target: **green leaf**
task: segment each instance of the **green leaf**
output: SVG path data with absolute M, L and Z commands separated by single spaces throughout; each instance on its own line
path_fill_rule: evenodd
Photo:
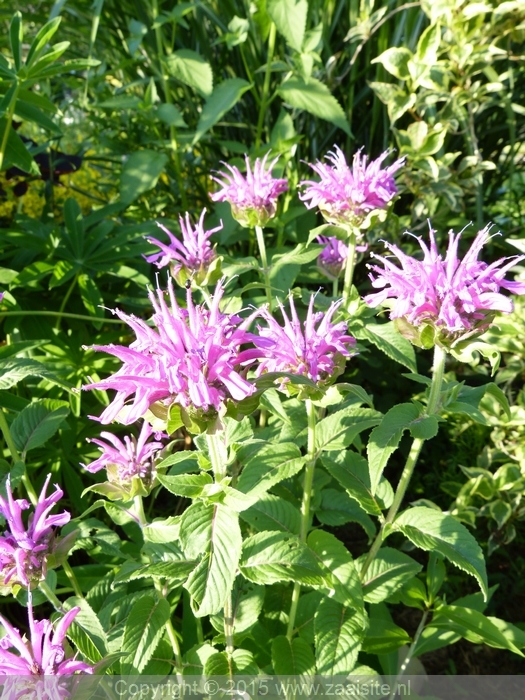
M 411 638 L 406 631 L 389 620 L 377 618 L 371 618 L 366 636 L 362 645 L 362 650 L 367 653 L 374 654 L 388 654 L 411 642 Z
M 417 373 L 417 368 L 414 347 L 407 339 L 402 336 L 396 328 L 394 322 L 388 322 L 386 323 L 370 323 L 363 327 L 358 329 L 351 326 L 351 331 L 356 338 L 369 340 L 380 350 L 393 360 L 408 368 L 412 372 Z
M 16 358 L 0 361 L 0 390 L 9 389 L 27 376 L 34 376 L 44 378 L 64 388 L 71 388 L 70 384 L 56 376 L 43 364 L 35 360 L 23 358 Z
M 129 204 L 142 194 L 156 186 L 159 177 L 163 171 L 168 161 L 168 155 L 147 149 L 133 152 L 124 165 L 121 175 L 120 184 L 120 196 L 122 201 Z
M 26 407 L 16 416 L 11 426 L 12 437 L 18 450 L 24 453 L 30 450 L 41 446 L 54 435 L 69 413 L 69 404 L 63 401 L 47 399 L 39 399 Z
M 434 509 L 418 506 L 407 510 L 397 517 L 393 524 L 393 529 L 400 531 L 415 545 L 425 550 L 438 552 L 456 566 L 475 577 L 479 584 L 485 598 L 487 598 L 488 593 L 486 569 L 482 551 L 475 539 L 465 527 L 453 517 L 440 512 Z
M 262 584 L 270 584 L 282 581 L 295 581 L 313 586 L 322 585 L 328 585 L 326 577 L 329 573 L 321 564 L 314 554 L 298 537 L 280 532 L 273 531 L 258 533 L 245 539 L 240 565 L 241 573 L 249 580 Z
M 432 619 L 432 627 L 446 629 L 459 634 L 474 643 L 484 643 L 490 646 L 509 650 L 523 657 L 520 650 L 502 630 L 482 613 L 462 606 L 444 605 L 439 607 Z
M 299 509 L 288 501 L 282 498 L 268 493 L 265 493 L 260 496 L 255 504 L 240 514 L 241 518 L 257 531 L 268 531 L 275 530 L 298 535 L 300 531 L 300 525 L 301 517 Z
M 393 407 L 385 414 L 381 422 L 372 432 L 368 441 L 367 450 L 369 462 L 372 494 L 375 494 L 378 485 L 384 469 L 391 455 L 397 448 L 405 430 L 418 420 L 420 416 L 420 409 L 412 403 L 403 403 Z
M 17 72 L 20 70 L 22 63 L 22 48 L 23 34 L 22 15 L 18 10 L 13 16 L 10 25 L 9 30 L 11 50 Z
M 136 601 L 127 616 L 122 643 L 122 651 L 127 652 L 127 656 L 121 660 L 121 674 L 126 675 L 135 675 L 141 673 L 152 656 L 164 632 L 164 628 L 170 617 L 170 606 L 166 599 L 156 600 L 153 596 L 147 595 Z
M 201 496 L 204 487 L 213 483 L 213 479 L 208 473 L 204 472 L 196 475 L 192 474 L 169 476 L 158 475 L 157 479 L 171 494 L 193 499 Z
M 212 93 L 213 89 L 213 74 L 211 66 L 201 55 L 190 49 L 181 49 L 169 55 L 166 59 L 166 63 L 169 74 L 187 85 L 196 89 L 199 93 L 205 97 L 209 97 Z
M 177 128 L 187 128 L 187 125 L 180 111 L 171 103 L 161 104 L 157 109 L 157 115 L 159 119 L 169 126 L 174 126 Z
M 71 597 L 66 600 L 63 606 L 66 611 L 70 610 L 74 607 L 80 607 L 80 611 L 76 616 L 73 623 L 67 631 L 67 635 L 75 644 L 91 663 L 96 663 L 108 654 L 107 639 L 106 634 L 97 616 L 89 604 L 84 598 L 76 597 Z
M 60 286 L 69 280 L 78 272 L 79 268 L 78 264 L 74 264 L 68 260 L 59 260 L 54 266 L 53 273 L 49 282 L 49 290 Z
M 134 562 L 125 562 L 116 576 L 113 582 L 114 585 L 134 580 L 146 578 L 158 579 L 166 579 L 170 586 L 184 582 L 189 574 L 195 567 L 196 562 L 193 560 L 171 560 L 145 565 L 141 565 Z
M 360 524 L 371 539 L 376 533 L 376 529 L 372 520 L 364 511 L 358 502 L 350 497 L 347 493 L 331 488 L 324 488 L 321 493 L 321 502 L 319 507 L 315 509 L 315 516 L 321 523 L 332 527 L 338 527 L 350 522 L 355 522 Z
M 41 172 L 25 145 L 12 126 L 9 127 L 8 138 L 2 168 L 3 171 L 7 170 L 12 167 L 16 167 L 29 174 L 39 177 Z M 7 127 L 7 120 L 3 116 L 0 120 L 0 133 L 4 134 Z
M 308 0 L 268 0 L 267 5 L 267 11 L 276 26 L 277 30 L 284 36 L 288 44 L 297 51 L 301 51 L 305 33 L 308 10 Z
M 246 91 L 252 87 L 250 83 L 243 79 L 239 78 L 229 78 L 220 83 L 206 101 L 203 107 L 192 143 L 194 145 L 199 141 L 206 132 L 210 129 L 228 112 L 232 109 Z
M 26 65 L 29 69 L 39 57 L 41 53 L 51 38 L 56 32 L 61 21 L 62 17 L 55 17 L 45 24 L 38 32 L 32 42 L 26 58 Z
M 232 624 L 234 628 L 234 634 L 238 634 L 252 627 L 257 621 L 262 609 L 265 595 L 265 588 L 245 579 L 241 576 L 237 576 L 234 585 L 232 593 Z M 216 630 L 222 634 L 224 631 L 224 614 L 222 610 L 216 615 L 211 617 L 210 621 Z
M 32 122 L 56 135 L 61 136 L 62 132 L 60 128 L 43 112 L 37 107 L 19 98 L 16 104 L 15 114 L 24 121 Z
M 290 641 L 285 635 L 279 635 L 273 639 L 271 648 L 273 672 L 277 674 L 300 676 L 304 674 L 313 675 L 315 672 L 315 660 L 313 652 L 310 646 L 306 641 L 299 637 L 294 638 Z
M 338 451 L 347 448 L 357 436 L 361 432 L 377 425 L 381 419 L 381 414 L 377 411 L 367 408 L 356 408 L 351 406 L 334 413 L 321 420 L 316 426 L 315 437 L 315 447 L 317 451 Z
M 79 276 L 78 283 L 83 303 L 90 316 L 102 319 L 104 318 L 104 301 L 99 288 L 95 282 L 90 276 L 84 274 Z M 93 324 L 96 329 L 100 329 L 102 326 L 102 321 Z
M 346 675 L 354 666 L 364 638 L 366 630 L 361 617 L 352 608 L 347 608 L 335 600 L 324 598 L 319 605 L 315 618 L 315 644 L 316 650 L 317 672 L 324 675 Z
M 206 552 L 201 561 L 189 576 L 184 586 L 193 598 L 194 608 L 194 614 L 198 617 L 215 614 L 223 608 L 226 598 L 232 589 L 242 548 L 242 537 L 237 514 L 220 504 L 212 506 L 212 515 L 210 524 L 211 530 Z
M 84 240 L 85 230 L 82 213 L 80 206 L 75 198 L 68 198 L 64 205 L 64 219 L 73 255 L 77 258 L 81 258 L 84 251 Z
M 391 47 L 385 51 L 379 56 L 371 61 L 372 64 L 379 63 L 390 73 L 400 80 L 407 80 L 410 76 L 408 68 L 408 63 L 412 57 L 412 53 L 409 49 L 402 47 Z
M 438 51 L 441 40 L 441 26 L 437 23 L 433 23 L 423 31 L 419 39 L 416 51 L 415 57 L 417 61 L 429 67 L 429 68 L 435 65 L 438 59 Z
M 36 283 L 53 273 L 55 265 L 42 261 L 37 261 L 27 266 L 16 275 L 11 282 L 10 289 L 13 289 L 17 287 L 29 285 L 36 287 Z
M 422 569 L 421 565 L 403 552 L 391 548 L 386 547 L 381 548 L 367 570 L 363 584 L 363 593 L 365 601 L 369 603 L 378 603 L 386 599 L 406 582 L 416 576 Z M 367 555 L 363 555 L 356 563 L 360 569 Z
M 143 527 L 142 531 L 145 542 L 160 543 L 168 543 L 179 540 L 180 530 L 180 516 L 171 516 L 164 519 L 156 519 L 149 524 Z
M 277 92 L 285 102 L 295 108 L 304 110 L 311 114 L 334 124 L 348 135 L 351 136 L 350 128 L 344 110 L 325 84 L 313 77 L 306 83 L 302 78 L 293 77 L 281 84 Z
M 236 488 L 256 500 L 273 486 L 281 481 L 297 474 L 303 466 L 305 459 L 301 454 L 300 449 L 293 443 L 270 444 L 263 445 L 247 462 L 238 480 Z
M 329 455 L 323 455 L 321 459 L 322 463 L 328 471 L 346 490 L 347 494 L 358 502 L 367 513 L 377 516 L 381 515 L 383 509 L 389 507 L 393 499 L 392 489 L 386 480 L 382 479 L 377 488 L 377 495 L 372 493 L 370 474 L 367 460 L 352 450 L 347 450 L 336 458 Z

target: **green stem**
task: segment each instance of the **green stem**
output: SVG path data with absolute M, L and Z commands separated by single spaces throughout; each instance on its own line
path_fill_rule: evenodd
M 394 700 L 397 690 L 399 681 L 400 681 L 404 674 L 412 657 L 420 637 L 424 629 L 428 616 L 428 611 L 425 611 L 418 626 L 412 642 L 404 659 L 392 687 L 392 691 L 389 700 Z
M 0 147 L 0 171 L 2 170 L 4 158 L 12 122 L 14 114 L 19 91 L 20 89 L 20 84 L 16 78 L 16 88 L 11 98 L 11 100 L 5 116 L 5 127 Z
M 255 226 L 255 232 L 262 264 L 262 269 L 264 280 L 266 295 L 270 311 L 272 311 L 272 302 L 271 287 L 269 275 L 269 271 L 264 237 L 263 230 L 260 226 Z
M 258 118 L 256 137 L 255 144 L 256 149 L 260 147 L 263 127 L 268 105 L 268 97 L 271 75 L 271 68 L 275 46 L 276 36 L 276 26 L 272 21 L 270 28 L 268 39 L 267 60 L 266 69 L 263 86 L 263 90 Z
M 337 277 L 333 280 L 332 293 L 333 298 L 337 298 L 338 294 L 338 285 L 339 281 Z
M 144 510 L 143 499 L 141 495 L 134 496 L 134 514 L 137 519 L 140 526 L 142 528 L 148 524 L 147 518 L 146 518 Z
M 356 247 L 356 236 L 355 231 L 351 230 L 348 243 L 348 255 L 346 261 L 345 268 L 343 292 L 343 306 L 347 305 L 350 295 L 352 284 L 355 265 Z
M 315 446 L 316 432 L 315 430 L 317 418 L 314 404 L 311 399 L 306 399 L 305 404 L 308 422 L 308 441 L 307 445 L 308 459 L 306 466 L 304 480 L 303 497 L 301 507 L 301 515 L 300 532 L 299 536 L 302 542 L 306 542 L 310 523 L 310 509 L 314 476 L 316 461 L 316 450 Z M 296 582 L 293 589 L 287 632 L 288 639 L 291 640 L 293 636 L 301 586 Z
M 14 467 L 18 463 L 22 463 L 24 466 L 24 472 L 22 476 L 22 482 L 24 485 L 27 494 L 33 506 L 36 506 L 38 500 L 38 496 L 27 473 L 27 469 L 23 458 L 19 454 L 11 434 L 4 412 L 0 408 L 0 430 L 3 435 L 8 448 L 11 455 Z
M 72 282 L 63 298 L 59 309 L 58 314 L 57 320 L 55 326 L 55 330 L 59 330 L 61 323 L 65 307 L 78 281 L 79 273 L 77 273 L 72 281 Z
M 0 310 L 0 319 L 4 317 L 27 316 L 39 316 L 62 317 L 95 322 L 99 322 L 117 324 L 123 324 L 124 321 L 108 318 L 102 318 L 84 315 L 61 312 L 43 311 L 9 311 L 5 312 Z
M 41 581 L 39 584 L 40 589 L 44 594 L 48 600 L 58 612 L 64 612 L 62 604 L 55 594 L 48 585 L 45 581 Z
M 393 502 L 377 536 L 374 541 L 361 570 L 361 579 L 363 579 L 370 565 L 374 559 L 382 544 L 385 527 L 393 522 L 402 503 L 424 443 L 424 439 L 414 437 L 407 460 L 395 493 Z M 432 378 L 428 404 L 424 414 L 428 416 L 433 415 L 437 412 L 442 385 L 446 359 L 446 350 L 436 345 L 434 349 L 434 360 Z
M 84 597 L 75 575 L 71 567 L 67 561 L 64 561 L 62 565 L 64 571 L 73 588 L 74 592 L 76 596 L 82 598 Z

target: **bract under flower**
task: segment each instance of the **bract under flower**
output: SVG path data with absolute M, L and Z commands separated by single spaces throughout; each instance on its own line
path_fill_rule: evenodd
M 424 253 L 422 261 L 403 253 L 397 246 L 389 243 L 384 244 L 398 260 L 402 267 L 397 266 L 389 258 L 373 255 L 384 266 L 370 265 L 372 286 L 382 291 L 366 296 L 364 301 L 374 308 L 392 298 L 390 314 L 390 319 L 400 319 L 399 329 L 412 341 L 426 346 L 427 342 L 417 342 L 425 328 L 433 329 L 433 341 L 444 347 L 451 347 L 456 342 L 484 332 L 489 327 L 497 312 L 511 313 L 514 304 L 510 298 L 500 293 L 500 287 L 516 294 L 525 294 L 525 283 L 506 280 L 505 274 L 525 256 L 500 259 L 490 265 L 478 259 L 480 252 L 490 238 L 488 225 L 477 234 L 470 248 L 461 261 L 458 255 L 458 247 L 461 235 L 450 232 L 447 252 L 444 260 L 438 252 L 434 232 L 430 230 L 430 248 L 421 239 L 417 239 Z
M 318 207 L 327 222 L 337 225 L 359 227 L 367 215 L 374 210 L 385 209 L 397 192 L 394 174 L 405 162 L 404 157 L 385 168 L 380 167 L 389 154 L 387 150 L 381 156 L 367 164 L 368 157 L 359 151 L 354 155 L 352 168 L 348 167 L 344 154 L 338 146 L 334 146 L 334 151 L 328 153 L 326 158 L 332 165 L 318 161 L 310 166 L 322 179 L 318 182 L 307 180 L 301 182 L 299 186 L 305 186 L 305 191 L 299 195 L 308 208 Z
M 222 189 L 215 193 L 210 193 L 210 198 L 215 202 L 227 201 L 231 204 L 233 217 L 244 227 L 251 228 L 257 226 L 264 227 L 267 222 L 276 215 L 276 201 L 280 194 L 288 190 L 288 183 L 286 179 L 273 178 L 271 172 L 278 160 L 276 157 L 267 167 L 268 153 L 261 159 L 257 158 L 252 168 L 249 157 L 245 156 L 246 172 L 244 176 L 237 167 L 223 163 L 229 172 L 220 171 L 212 179 L 220 185 Z
M 281 327 L 266 308 L 262 309 L 260 315 L 267 322 L 267 327 L 258 326 L 259 335 L 252 338 L 258 350 L 253 352 L 260 359 L 255 375 L 260 376 L 266 372 L 287 372 L 307 377 L 317 385 L 333 381 L 343 369 L 344 359 L 356 355 L 351 349 L 356 343 L 355 339 L 347 334 L 347 326 L 345 322 L 332 323 L 332 319 L 341 302 L 333 302 L 326 312 L 314 312 L 313 308 L 315 296 L 312 294 L 304 324 L 300 321 L 292 298 L 290 296 L 290 305 L 291 319 L 286 313 L 282 304 L 279 304 L 285 325 Z
M 46 497 L 46 491 L 52 475 L 48 475 L 41 492 L 34 512 L 29 516 L 27 528 L 23 523 L 21 511 L 29 509 L 29 503 L 23 499 L 14 500 L 9 479 L 6 484 L 7 500 L 0 496 L 0 512 L 6 520 L 9 530 L 0 536 L 0 575 L 5 585 L 19 584 L 28 587 L 36 584 L 46 577 L 48 556 L 55 553 L 58 547 L 64 549 L 66 537 L 58 544 L 55 537 L 55 528 L 69 522 L 70 514 L 66 512 L 50 516 L 50 511 L 63 496 L 63 492 L 56 484 L 55 492 Z
M 141 319 L 118 310 L 113 312 L 133 329 L 137 339 L 128 347 L 114 345 L 92 346 L 96 350 L 106 352 L 120 359 L 123 365 L 116 373 L 104 380 L 87 385 L 84 389 L 113 389 L 117 392 L 113 401 L 103 412 L 99 419 L 103 423 L 109 423 L 117 418 L 128 425 L 142 417 L 153 403 L 162 402 L 164 406 L 177 405 L 202 414 L 221 412 L 227 399 L 241 400 L 252 394 L 256 389 L 241 374 L 241 346 L 252 339 L 247 329 L 254 315 L 243 321 L 241 317 L 220 313 L 219 304 L 224 292 L 223 284 L 218 284 L 209 308 L 194 305 L 191 290 L 187 290 L 187 309 L 182 309 L 176 301 L 171 278 L 168 282 L 169 307 L 162 291 L 150 292 L 149 297 L 155 311 L 153 317 L 154 329 Z M 128 410 L 125 414 L 121 413 L 125 406 Z

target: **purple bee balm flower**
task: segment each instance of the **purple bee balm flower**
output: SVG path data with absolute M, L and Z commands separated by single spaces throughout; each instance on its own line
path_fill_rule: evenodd
M 33 514 L 29 516 L 27 528 L 23 523 L 22 512 L 30 507 L 28 502 L 23 499 L 14 500 L 9 479 L 6 484 L 7 500 L 0 496 L 0 512 L 6 520 L 9 529 L 0 538 L 0 570 L 4 585 L 16 583 L 28 587 L 44 579 L 47 571 L 47 556 L 56 552 L 55 528 L 69 522 L 70 514 L 66 512 L 50 516 L 51 510 L 63 495 L 63 491 L 55 484 L 55 492 L 46 497 L 46 491 L 52 475 L 48 475 L 41 492 Z M 61 548 L 65 540 L 65 537 L 60 544 Z
M 219 304 L 224 292 L 223 284 L 218 284 L 209 309 L 194 305 L 191 290 L 187 290 L 187 309 L 180 308 L 176 300 L 171 279 L 167 282 L 171 307 L 165 302 L 164 291 L 150 292 L 149 297 L 155 311 L 153 316 L 154 328 L 141 319 L 118 310 L 113 312 L 131 327 L 137 337 L 129 347 L 112 345 L 104 346 L 93 346 L 93 349 L 113 354 L 123 362 L 121 369 L 107 379 L 85 386 L 84 389 L 114 389 L 118 394 L 98 419 L 103 423 L 109 423 L 117 418 L 125 424 L 130 424 L 142 417 L 151 405 L 159 401 L 165 405 L 178 404 L 186 409 L 198 409 L 205 414 L 211 410 L 221 412 L 227 399 L 241 400 L 252 394 L 256 389 L 240 373 L 242 358 L 241 345 L 252 341 L 247 329 L 257 312 L 244 321 L 237 316 L 222 314 L 219 310 Z M 119 415 L 132 395 L 133 400 L 126 413 Z
M 204 217 L 207 209 L 203 209 L 198 223 L 193 228 L 189 214 L 186 213 L 185 220 L 179 216 L 179 221 L 182 234 L 182 242 L 177 239 L 166 227 L 157 222 L 158 226 L 167 234 L 170 240 L 170 245 L 165 244 L 153 237 L 146 237 L 149 242 L 159 247 L 161 251 L 148 256 L 144 256 L 147 262 L 154 263 L 159 269 L 171 264 L 173 277 L 183 268 L 190 274 L 194 273 L 200 276 L 205 276 L 209 266 L 216 257 L 215 252 L 210 243 L 209 238 L 215 233 L 223 228 L 222 221 L 220 226 L 207 231 L 204 228 Z
M 382 170 L 381 165 L 390 153 L 386 150 L 381 156 L 367 165 L 367 156 L 358 151 L 354 156 L 352 169 L 348 166 L 344 154 L 338 146 L 334 146 L 334 150 L 325 157 L 332 165 L 318 161 L 310 166 L 321 178 L 320 182 L 307 180 L 299 183 L 307 188 L 300 196 L 308 208 L 318 207 L 327 222 L 337 225 L 358 227 L 369 212 L 379 209 L 385 209 L 397 192 L 393 175 L 406 162 L 403 157 Z
M 221 177 L 211 177 L 223 188 L 217 192 L 209 194 L 213 202 L 227 201 L 231 204 L 233 217 L 244 227 L 251 228 L 258 226 L 263 227 L 276 213 L 276 202 L 279 195 L 288 190 L 288 183 L 286 179 L 273 178 L 271 172 L 279 158 L 275 159 L 266 167 L 269 152 L 261 159 L 257 158 L 252 169 L 248 155 L 245 157 L 246 167 L 246 175 L 241 174 L 238 168 L 223 162 L 229 173 L 220 170 L 217 174 Z
M 347 245 L 342 241 L 334 237 L 317 236 L 318 242 L 325 246 L 323 250 L 320 254 L 317 260 L 317 265 L 319 269 L 328 279 L 333 280 L 337 279 L 340 275 L 345 265 L 349 250 Z
M 458 340 L 483 333 L 490 325 L 497 312 L 511 313 L 514 306 L 510 298 L 500 293 L 500 287 L 516 294 L 525 294 L 525 283 L 505 280 L 505 274 L 525 256 L 500 259 L 490 265 L 478 259 L 482 248 L 490 238 L 488 226 L 479 232 L 462 260 L 458 259 L 458 247 L 461 235 L 450 232 L 447 252 L 444 260 L 438 252 L 434 232 L 430 230 L 430 248 L 421 239 L 417 239 L 423 251 L 423 261 L 404 254 L 397 246 L 389 243 L 384 244 L 400 262 L 401 267 L 396 266 L 390 259 L 374 255 L 384 266 L 370 265 L 372 286 L 382 291 L 366 296 L 364 301 L 374 308 L 392 298 L 390 318 L 404 320 L 399 326 L 401 332 L 414 341 L 425 327 L 433 327 L 437 344 L 449 347 Z
M 99 458 L 87 465 L 81 465 L 90 472 L 95 473 L 104 468 L 108 469 L 108 477 L 110 481 L 114 481 L 120 484 L 129 484 L 134 477 L 138 477 L 145 482 L 146 486 L 150 486 L 155 478 L 155 458 L 164 445 L 158 441 L 147 442 L 154 432 L 150 424 L 144 421 L 138 438 L 125 436 L 123 441 L 113 434 L 104 431 L 100 434 L 107 442 L 97 439 L 91 439 L 87 442 L 93 442 L 101 448 L 102 453 Z M 169 437 L 162 433 L 155 432 L 155 438 L 158 440 Z
M 281 327 L 266 308 L 261 309 L 260 315 L 268 324 L 266 328 L 258 326 L 259 335 L 252 338 L 258 350 L 250 352 L 259 358 L 259 364 L 256 370 L 257 377 L 267 372 L 288 372 L 304 376 L 317 383 L 332 379 L 342 371 L 342 358 L 348 358 L 356 354 L 350 350 L 356 343 L 355 339 L 347 334 L 347 322 L 332 323 L 332 319 L 341 302 L 333 302 L 327 311 L 315 313 L 313 307 L 315 296 L 312 295 L 304 324 L 299 320 L 292 297 L 290 297 L 291 320 L 287 315 L 282 304 L 279 304 L 285 325 Z
M 74 658 L 66 659 L 64 644 L 67 631 L 76 616 L 80 611 L 80 607 L 74 607 L 65 614 L 54 628 L 52 623 L 48 620 L 34 621 L 31 599 L 29 601 L 28 610 L 30 639 L 24 639 L 20 634 L 19 630 L 12 626 L 4 617 L 0 615 L 0 622 L 4 628 L 6 633 L 0 641 L 0 675 L 17 676 L 46 676 L 69 675 L 77 672 L 89 674 L 93 674 L 93 668 L 87 664 Z

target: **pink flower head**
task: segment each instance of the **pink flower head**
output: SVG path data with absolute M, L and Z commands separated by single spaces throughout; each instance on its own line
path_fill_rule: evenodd
M 9 479 L 6 484 L 7 500 L 0 496 L 0 512 L 7 522 L 8 530 L 0 538 L 0 569 L 4 585 L 17 583 L 27 587 L 45 578 L 47 569 L 47 557 L 56 551 L 55 528 L 69 522 L 70 514 L 66 512 L 50 516 L 51 510 L 63 495 L 63 491 L 55 484 L 55 492 L 46 497 L 46 491 L 52 475 L 48 475 L 41 492 L 34 512 L 29 516 L 27 528 L 23 523 L 22 512 L 30 507 L 28 502 L 23 499 L 14 500 Z
M 347 334 L 347 322 L 332 323 L 332 318 L 342 301 L 333 302 L 326 312 L 313 312 L 315 295 L 312 295 L 304 324 L 299 320 L 292 297 L 290 297 L 291 320 L 287 315 L 282 304 L 279 304 L 285 325 L 281 327 L 266 308 L 261 309 L 260 316 L 268 323 L 266 328 L 258 326 L 259 335 L 252 338 L 258 349 L 259 364 L 256 371 L 257 377 L 266 372 L 288 372 L 304 376 L 316 383 L 324 382 L 337 376 L 342 369 L 340 359 L 350 357 L 356 354 L 349 349 L 355 345 L 355 339 Z
M 182 242 L 177 239 L 166 227 L 157 222 L 158 226 L 167 234 L 170 240 L 170 245 L 165 244 L 153 237 L 146 237 L 149 242 L 159 247 L 161 251 L 148 256 L 144 256 L 147 262 L 154 263 L 159 268 L 171 265 L 174 278 L 182 268 L 190 274 L 205 276 L 209 266 L 216 257 L 215 252 L 210 243 L 209 238 L 215 233 L 223 228 L 222 221 L 220 226 L 207 231 L 204 228 L 204 217 L 207 209 L 203 209 L 198 223 L 193 228 L 189 213 L 186 213 L 185 220 L 180 216 L 179 221 L 182 234 Z
M 237 167 L 224 163 L 229 173 L 220 170 L 217 174 L 221 177 L 211 177 L 223 188 L 217 192 L 209 194 L 213 202 L 227 201 L 231 204 L 233 217 L 244 227 L 251 228 L 257 225 L 262 227 L 276 214 L 276 201 L 279 195 L 288 190 L 288 184 L 286 179 L 273 178 L 271 172 L 279 158 L 275 159 L 266 167 L 269 152 L 261 159 L 257 158 L 252 169 L 249 158 L 245 155 L 246 169 L 246 175 L 242 175 Z
M 160 450 L 164 447 L 162 443 L 158 441 L 147 442 L 154 432 L 150 424 L 144 421 L 138 438 L 126 436 L 122 442 L 116 435 L 104 431 L 100 434 L 107 442 L 97 439 L 87 440 L 101 447 L 102 453 L 99 458 L 87 465 L 81 465 L 93 474 L 104 468 L 108 469 L 108 477 L 110 481 L 114 481 L 120 484 L 129 484 L 133 478 L 137 477 L 145 482 L 145 486 L 150 486 L 155 479 L 155 459 Z M 158 440 L 169 437 L 162 433 L 156 432 L 154 437 Z
M 503 258 L 491 264 L 478 260 L 479 254 L 490 237 L 488 226 L 479 232 L 462 260 L 458 259 L 458 247 L 461 236 L 450 231 L 448 248 L 444 260 L 438 252 L 434 235 L 434 231 L 430 230 L 430 248 L 421 239 L 417 239 L 423 251 L 423 260 L 418 260 L 403 253 L 396 245 L 384 243 L 400 263 L 401 267 L 396 266 L 390 259 L 374 255 L 384 266 L 370 265 L 372 286 L 382 291 L 368 295 L 364 300 L 373 308 L 390 298 L 394 300 L 390 312 L 390 319 L 403 319 L 407 325 L 401 324 L 400 328 L 412 341 L 424 327 L 430 326 L 435 329 L 436 343 L 450 347 L 455 341 L 484 332 L 490 325 L 496 312 L 510 313 L 514 309 L 511 299 L 500 293 L 500 287 L 516 294 L 525 294 L 525 283 L 505 280 L 505 274 L 525 256 Z
M 354 155 L 352 170 L 347 164 L 344 154 L 338 146 L 334 146 L 334 151 L 328 153 L 326 158 L 332 165 L 318 161 L 310 166 L 321 178 L 320 182 L 307 180 L 299 183 L 307 188 L 300 197 L 308 208 L 318 207 L 326 221 L 335 225 L 358 226 L 370 211 L 385 208 L 398 191 L 393 175 L 406 162 L 403 157 L 382 170 L 381 165 L 389 154 L 388 150 L 367 165 L 368 158 L 359 151 Z
M 241 400 L 252 394 L 256 389 L 240 374 L 241 346 L 251 340 L 251 335 L 246 331 L 254 315 L 244 321 L 239 317 L 220 313 L 219 304 L 224 292 L 223 284 L 218 284 L 209 308 L 194 305 L 191 290 L 187 289 L 187 309 L 180 308 L 176 300 L 171 278 L 168 282 L 168 294 L 171 306 L 167 304 L 162 290 L 150 292 L 149 297 L 155 312 L 153 316 L 154 329 L 141 319 L 118 310 L 113 312 L 131 327 L 137 337 L 129 347 L 113 345 L 92 347 L 93 349 L 109 353 L 122 361 L 123 365 L 116 373 L 104 380 L 87 385 L 84 389 L 114 389 L 117 393 L 113 401 L 103 412 L 99 419 L 103 423 L 109 423 L 117 418 L 127 425 L 141 418 L 151 405 L 159 401 L 168 406 L 175 403 L 186 409 L 199 409 L 203 414 L 211 410 L 220 411 L 227 399 Z M 133 400 L 124 416 L 118 416 L 132 396 Z
M 67 631 L 76 616 L 80 611 L 80 607 L 74 607 L 66 613 L 54 628 L 52 623 L 48 620 L 35 621 L 33 613 L 31 596 L 28 603 L 28 613 L 30 638 L 26 639 L 21 636 L 19 630 L 12 626 L 4 617 L 0 615 L 0 622 L 4 628 L 6 633 L 0 641 L 0 675 L 15 676 L 31 676 L 36 677 L 69 675 L 78 672 L 92 674 L 94 669 L 87 664 L 74 658 L 66 659 L 64 644 Z
M 342 241 L 335 237 L 327 237 L 319 235 L 317 239 L 319 243 L 325 246 L 323 250 L 320 254 L 317 261 L 317 265 L 319 269 L 328 279 L 333 280 L 337 279 L 340 275 L 345 265 L 346 260 L 348 256 L 348 246 Z

